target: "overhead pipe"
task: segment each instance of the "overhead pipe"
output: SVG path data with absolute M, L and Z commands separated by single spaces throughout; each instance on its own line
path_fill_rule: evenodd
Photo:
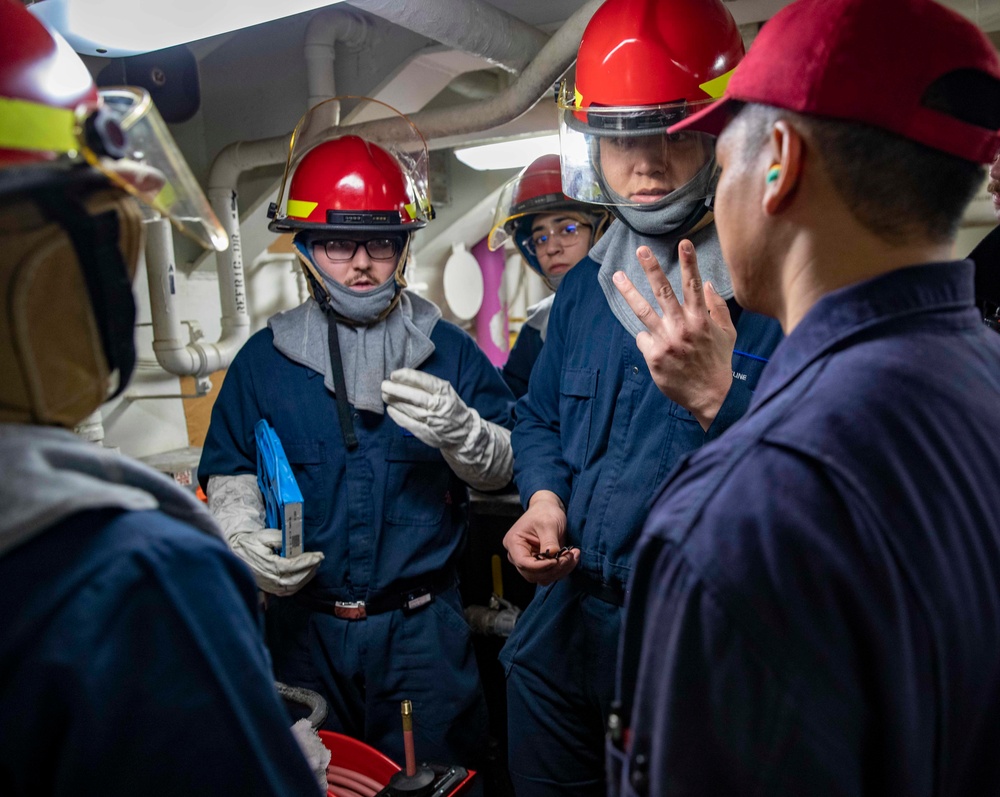
M 349 46 L 358 47 L 367 39 L 371 26 L 368 20 L 358 13 L 341 6 L 320 10 L 311 18 L 306 31 L 304 51 L 309 98 L 307 107 L 311 108 L 324 101 L 337 97 L 334 74 L 335 52 L 335 42 L 343 42 Z M 339 101 L 331 121 L 339 125 Z
M 351 0 L 351 5 L 401 26 L 454 49 L 480 57 L 510 72 L 519 72 L 531 61 L 548 40 L 548 36 L 537 28 L 483 0 L 436 0 L 432 3 L 407 3 L 396 0 Z
M 189 375 L 201 378 L 227 367 L 232 358 L 249 336 L 250 320 L 247 310 L 246 296 L 238 236 L 231 243 L 230 251 L 218 253 L 220 261 L 236 261 L 236 268 L 220 268 L 219 283 L 222 312 L 220 339 L 214 343 L 183 340 L 183 323 L 177 312 L 176 262 L 174 252 L 172 230 L 168 219 L 157 219 L 147 223 L 146 261 L 150 302 L 154 336 L 153 351 L 160 366 L 169 373 L 176 375 Z M 225 259 L 221 255 L 233 255 Z
M 409 118 L 431 144 L 436 139 L 485 130 L 513 120 L 531 108 L 573 64 L 584 29 L 604 0 L 589 0 L 547 41 L 531 62 L 511 85 L 492 98 L 452 108 L 419 112 Z M 223 339 L 230 348 L 232 336 L 242 334 L 236 348 L 245 341 L 249 328 L 249 319 L 246 312 L 245 282 L 240 239 L 237 182 L 243 172 L 256 168 L 281 164 L 287 159 L 291 133 L 250 142 L 235 142 L 223 148 L 212 163 L 207 184 L 208 199 L 229 236 L 230 249 L 216 255 L 223 309 Z M 397 117 L 367 122 L 341 128 L 342 133 L 359 135 L 384 143 L 409 139 L 412 129 L 406 121 Z M 473 30 L 484 23 L 481 18 L 468 27 Z M 427 14 L 427 4 L 421 3 L 422 14 Z M 465 6 L 468 0 L 458 0 L 458 5 Z M 456 0 L 440 0 L 446 4 L 453 4 Z M 368 0 L 363 3 L 356 4 L 367 9 Z M 203 376 L 209 373 L 198 370 L 197 375 Z
M 490 99 L 442 109 L 423 111 L 410 115 L 409 119 L 431 145 L 449 137 L 486 130 L 511 121 L 527 111 L 548 92 L 574 61 L 584 29 L 604 0 L 591 0 L 576 11 L 546 43 L 531 62 L 508 87 Z M 404 119 L 393 117 L 342 127 L 343 133 L 357 135 L 385 144 L 403 140 L 410 134 L 411 127 Z

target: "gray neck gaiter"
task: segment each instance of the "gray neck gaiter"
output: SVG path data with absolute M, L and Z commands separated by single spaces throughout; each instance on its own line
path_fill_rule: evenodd
M 660 310 L 636 254 L 638 247 L 644 245 L 650 248 L 660 265 L 679 300 L 683 303 L 683 292 L 677 247 L 682 238 L 689 238 L 695 247 L 700 274 L 704 282 L 711 281 L 717 292 L 726 299 L 733 295 L 731 278 L 723 260 L 714 224 L 709 224 L 694 234 L 689 234 L 685 222 L 712 191 L 718 173 L 714 158 L 687 184 L 671 194 L 669 204 L 653 207 L 619 206 L 616 210 L 629 223 L 615 222 L 590 252 L 591 258 L 601 264 L 598 279 L 612 312 L 627 331 L 634 336 L 645 329 L 614 285 L 612 278 L 615 271 L 622 270 L 659 315 Z
M 355 408 L 384 414 L 380 383 L 394 370 L 401 368 L 416 368 L 432 354 L 435 347 L 429 336 L 441 315 L 439 307 L 406 289 L 401 292 L 399 302 L 385 319 L 375 321 L 393 300 L 397 289 L 394 279 L 368 292 L 356 292 L 324 278 L 335 312 L 358 325 L 338 322 L 338 332 L 348 400 Z M 327 324 L 332 321 L 312 298 L 302 305 L 273 317 L 267 322 L 273 333 L 275 347 L 292 360 L 323 374 L 325 387 L 335 394 L 331 370 Z
M 552 306 L 555 298 L 555 293 L 544 298 L 539 302 L 527 308 L 527 316 L 524 324 L 539 331 L 541 339 L 544 343 L 547 333 L 547 328 Z
M 730 298 L 733 294 L 731 279 L 723 259 L 714 224 L 709 224 L 694 234 L 673 234 L 657 236 L 639 234 L 617 220 L 591 251 L 590 257 L 602 265 L 598 273 L 598 280 L 611 310 L 625 329 L 634 336 L 645 329 L 612 281 L 613 274 L 620 270 L 624 272 L 657 313 L 662 314 L 636 254 L 637 247 L 644 245 L 652 250 L 680 302 L 683 303 L 683 289 L 677 248 L 681 239 L 689 238 L 695 247 L 699 269 L 703 282 L 711 281 L 717 292 L 724 298 Z

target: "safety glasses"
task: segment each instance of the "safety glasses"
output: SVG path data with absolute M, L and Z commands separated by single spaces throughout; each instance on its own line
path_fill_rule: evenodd
M 326 255 L 331 261 L 338 262 L 350 261 L 355 255 L 359 246 L 363 246 L 370 259 L 375 260 L 391 260 L 400 252 L 400 239 L 384 237 L 363 241 L 338 239 L 326 241 L 322 244 Z
M 537 256 L 538 250 L 544 250 L 551 242 L 555 242 L 561 246 L 572 246 L 578 239 L 582 229 L 590 230 L 590 225 L 575 221 L 567 221 L 546 230 L 537 230 L 524 242 L 526 247 L 531 254 Z

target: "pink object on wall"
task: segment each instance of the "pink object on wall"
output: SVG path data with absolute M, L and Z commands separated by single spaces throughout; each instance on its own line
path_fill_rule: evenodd
M 482 269 L 484 284 L 484 296 L 482 305 L 476 317 L 476 338 L 480 347 L 494 365 L 501 366 L 507 361 L 509 346 L 509 329 L 507 307 L 501 295 L 506 260 L 504 250 L 490 251 L 485 237 L 470 249 Z

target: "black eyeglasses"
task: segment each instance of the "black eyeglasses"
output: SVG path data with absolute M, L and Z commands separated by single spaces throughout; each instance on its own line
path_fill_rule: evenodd
M 547 230 L 537 230 L 524 242 L 527 249 L 531 254 L 537 256 L 538 250 L 545 247 L 552 239 L 562 246 L 571 246 L 578 238 L 582 228 L 590 229 L 590 225 L 574 222 L 565 222 Z
M 363 241 L 336 239 L 323 242 L 324 252 L 331 261 L 338 262 L 350 261 L 354 256 L 359 246 L 363 246 L 369 257 L 373 260 L 388 260 L 393 258 L 400 252 L 400 241 L 395 238 L 376 238 Z

